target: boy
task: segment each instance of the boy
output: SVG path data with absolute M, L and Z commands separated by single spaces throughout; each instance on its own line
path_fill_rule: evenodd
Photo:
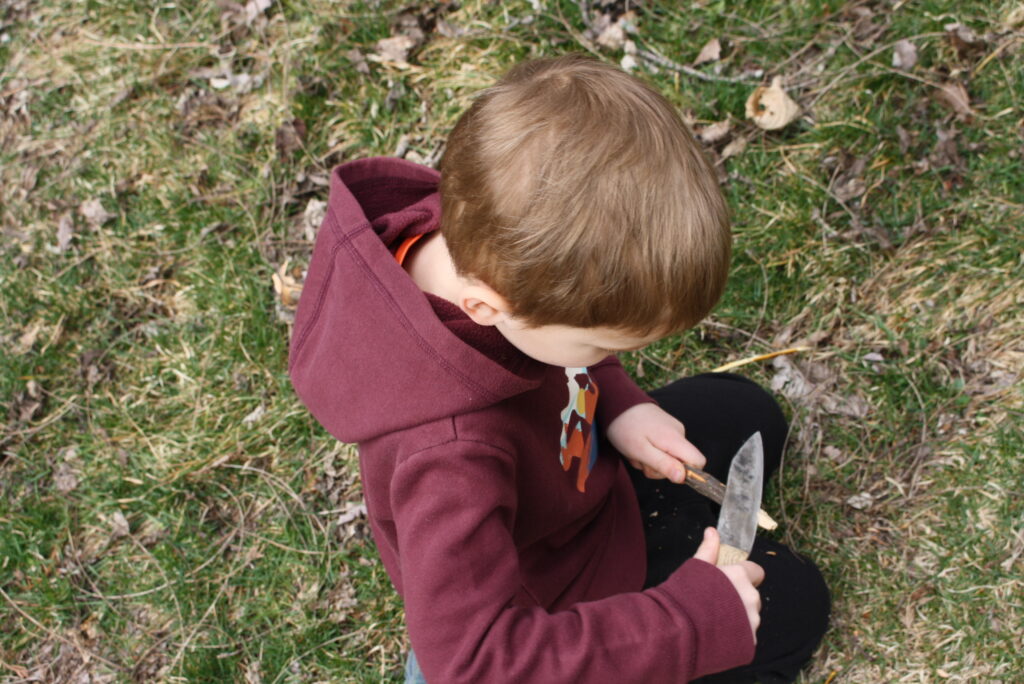
M 361 471 L 371 526 L 386 569 L 405 603 L 411 646 L 408 682 L 680 682 L 729 669 L 719 681 L 791 681 L 822 637 L 828 610 L 827 592 L 815 567 L 779 545 L 759 539 L 751 561 L 718 569 L 713 505 L 680 485 L 683 461 L 725 477 L 731 456 L 752 431 L 761 429 L 766 445 L 766 475 L 779 464 L 786 427 L 778 407 L 758 386 L 730 375 L 682 380 L 649 397 L 632 382 L 613 355 L 697 324 L 718 300 L 726 279 L 731 241 L 726 207 L 710 168 L 671 105 L 653 90 L 613 67 L 577 56 L 522 64 L 478 98 L 453 130 L 439 172 L 395 159 L 362 159 L 334 170 L 328 214 L 320 231 L 297 315 L 290 362 L 294 387 L 318 420 L 340 440 L 359 443 Z

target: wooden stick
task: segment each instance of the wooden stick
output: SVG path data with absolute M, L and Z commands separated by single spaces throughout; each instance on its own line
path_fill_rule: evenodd
M 722 372 L 730 370 L 737 367 L 751 363 L 767 360 L 780 356 L 806 351 L 809 351 L 813 348 L 806 346 L 799 346 L 786 349 L 749 357 L 733 361 L 711 370 L 711 372 Z
M 711 499 L 720 505 L 724 499 L 725 487 L 723 483 L 704 471 L 684 465 L 687 474 L 684 482 L 697 492 Z M 758 513 L 758 526 L 767 530 L 775 530 L 778 525 L 762 508 Z

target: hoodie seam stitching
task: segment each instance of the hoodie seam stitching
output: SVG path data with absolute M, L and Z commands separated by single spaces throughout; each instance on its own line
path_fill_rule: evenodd
M 419 455 L 433 450 L 442 447 L 454 444 L 469 444 L 482 446 L 489 450 L 493 451 L 513 459 L 515 458 L 513 453 L 485 441 L 461 438 L 457 436 L 446 440 L 429 445 L 410 453 L 401 460 L 406 461 Z
M 320 317 L 328 288 L 328 284 L 331 282 L 335 268 L 337 253 L 341 246 L 341 242 L 336 242 L 332 247 L 330 251 L 330 263 L 324 277 L 322 286 L 317 294 L 316 302 L 312 313 L 309 320 L 301 332 L 297 341 L 294 356 L 290 366 L 294 366 L 307 340 Z
M 332 264 L 331 275 L 333 275 L 333 263 L 337 248 L 345 247 L 357 265 L 368 277 L 371 284 L 401 321 L 404 329 L 408 332 L 416 344 L 450 374 L 454 376 L 475 391 L 492 401 L 501 401 L 499 396 L 476 382 L 440 355 L 436 351 L 413 327 L 409 319 L 397 304 L 394 298 L 382 285 L 375 271 L 369 267 L 359 250 L 352 243 L 352 238 L 372 227 L 370 221 L 364 221 L 347 233 L 340 231 L 336 218 L 329 212 L 327 216 L 332 233 L 340 239 L 336 249 L 332 250 Z M 317 314 L 319 314 L 323 294 L 318 300 Z M 327 279 L 325 279 L 324 293 L 325 295 Z

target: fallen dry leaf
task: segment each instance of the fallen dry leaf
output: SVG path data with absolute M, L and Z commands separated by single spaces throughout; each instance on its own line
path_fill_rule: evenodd
M 74 224 L 70 213 L 63 213 L 58 221 L 57 234 L 57 251 L 63 253 L 68 249 L 74 236 Z
M 308 201 L 302 219 L 303 234 L 306 240 L 310 242 L 314 242 L 318 231 L 326 215 L 327 205 L 325 201 L 313 198 Z
M 909 70 L 916 64 L 918 59 L 916 46 L 908 40 L 904 39 L 897 42 L 894 47 L 892 62 L 892 66 L 898 69 Z
M 15 355 L 22 355 L 28 353 L 33 347 L 43 327 L 42 323 L 37 321 L 28 327 L 19 338 L 18 341 L 12 350 Z
M 353 540 L 360 540 L 366 538 L 369 533 L 367 517 L 367 509 L 363 501 L 347 503 L 345 509 L 337 519 L 335 525 L 335 533 L 343 546 Z
M 253 22 L 271 6 L 273 0 L 249 0 L 244 7 L 245 20 L 249 25 Z
M 349 60 L 356 72 L 365 75 L 369 75 L 370 70 L 365 58 L 358 48 L 353 48 L 345 53 L 345 57 Z
M 842 17 L 851 23 L 853 36 L 858 42 L 867 43 L 873 43 L 885 30 L 885 14 L 877 15 L 870 7 L 860 6 L 855 6 L 843 11 Z M 879 17 L 883 19 L 877 24 L 874 20 Z
M 362 518 L 365 518 L 367 514 L 367 510 L 366 505 L 362 502 L 357 502 L 349 505 L 338 518 L 336 522 L 339 525 L 345 525 Z
M 80 483 L 79 475 L 80 471 L 73 466 L 77 461 L 77 450 L 73 447 L 68 447 L 63 453 L 63 458 L 55 467 L 53 473 L 53 484 L 55 489 L 62 494 L 66 494 L 77 488 Z
M 375 46 L 376 52 L 368 56 L 369 58 L 382 63 L 391 64 L 398 66 L 407 66 L 409 54 L 416 45 L 415 40 L 407 35 L 399 35 L 378 40 Z
M 1014 30 L 1023 25 L 1024 25 L 1024 4 L 1020 4 L 1008 11 L 1001 24 L 1001 28 L 1006 31 Z
M 692 64 L 694 67 L 702 64 L 719 60 L 721 56 L 721 43 L 716 37 L 706 43 L 702 48 Z
M 824 168 L 832 171 L 832 178 L 829 185 L 831 191 L 841 202 L 848 202 L 864 194 L 868 186 L 862 175 L 868 165 L 869 160 L 868 156 L 855 157 L 844 150 L 840 155 L 826 157 L 822 164 Z
M 16 424 L 27 424 L 37 417 L 41 412 L 45 398 L 41 386 L 34 380 L 28 380 L 24 390 L 15 394 L 9 406 L 9 412 L 10 422 Z
M 341 566 L 340 576 L 334 587 L 319 601 L 314 606 L 315 610 L 323 611 L 328 619 L 338 624 L 349 620 L 352 609 L 359 605 L 355 590 L 350 581 L 347 567 Z
M 840 393 L 838 386 L 839 381 L 836 373 L 823 364 L 811 361 L 795 362 L 785 355 L 774 358 L 771 365 L 777 370 L 770 383 L 770 388 L 797 404 L 813 410 L 819 410 L 829 414 L 841 415 L 853 418 L 865 418 L 870 411 L 870 405 L 857 395 Z
M 760 86 L 752 92 L 745 105 L 746 116 L 751 119 L 759 127 L 765 130 L 779 130 L 799 118 L 801 111 L 800 107 L 781 87 L 781 77 L 776 76 L 769 87 Z
M 234 0 L 217 0 L 217 4 L 221 8 L 220 21 L 229 42 L 238 44 L 253 30 L 260 32 L 264 30 L 268 23 L 265 13 L 272 4 L 272 0 L 250 0 L 243 4 Z
M 906 155 L 909 150 L 911 145 L 913 142 L 913 135 L 900 125 L 897 125 L 896 130 L 899 142 L 899 146 L 901 154 Z
M 946 106 L 954 112 L 962 120 L 970 119 L 975 113 L 970 104 L 970 98 L 965 86 L 961 83 L 956 81 L 950 81 L 939 86 L 936 91 L 935 96 L 938 101 Z
M 608 25 L 595 39 L 598 45 L 612 51 L 618 51 L 624 46 L 626 39 L 626 33 L 621 23 L 617 22 Z
M 713 123 L 700 129 L 696 133 L 696 137 L 702 142 L 706 144 L 713 144 L 721 141 L 727 138 L 731 132 L 733 125 L 731 120 L 727 119 L 725 120 Z
M 110 533 L 111 541 L 130 535 L 130 524 L 122 511 L 116 511 L 108 517 L 108 522 L 111 528 Z
M 873 495 L 868 492 L 862 492 L 847 498 L 846 504 L 857 510 L 865 510 L 873 504 L 874 500 Z
M 99 228 L 109 221 L 117 217 L 117 215 L 106 211 L 99 199 L 93 199 L 86 201 L 79 205 L 78 212 L 93 229 Z
M 297 306 L 302 290 L 302 285 L 288 270 L 288 263 L 287 261 L 280 266 L 279 270 L 272 274 L 273 285 L 278 297 L 280 304 L 287 309 L 293 309 Z
M 722 150 L 720 154 L 721 158 L 723 161 L 741 154 L 745 149 L 748 142 L 747 138 L 740 136 L 728 143 Z
M 260 405 L 244 417 L 242 420 L 243 425 L 250 427 L 259 421 L 266 413 L 266 408 L 262 405 Z
M 263 679 L 261 671 L 261 665 L 259 660 L 251 660 L 245 667 L 243 672 L 245 684 L 263 684 Z
M 978 36 L 971 28 L 959 23 L 951 23 L 944 26 L 948 38 L 961 59 L 969 57 L 973 54 L 978 54 L 985 50 L 987 41 L 983 38 Z
M 31 165 L 26 165 L 22 172 L 21 181 L 21 187 L 25 196 L 27 196 L 36 186 L 39 168 Z
M 202 127 L 231 125 L 237 120 L 241 107 L 237 101 L 229 97 L 214 93 L 204 92 L 192 87 L 181 94 L 177 103 L 177 109 L 183 120 L 181 125 L 183 133 L 189 134 Z
M 631 29 L 631 22 L 635 20 L 636 14 L 632 11 L 628 11 L 616 17 L 614 12 L 609 11 L 598 16 L 586 33 L 587 37 L 591 38 L 597 45 L 610 51 L 617 51 L 624 48 L 628 42 L 627 35 Z
M 275 133 L 275 145 L 280 160 L 287 160 L 291 159 L 296 151 L 302 148 L 307 133 L 307 129 L 306 125 L 302 119 L 296 118 L 282 124 L 277 129 Z

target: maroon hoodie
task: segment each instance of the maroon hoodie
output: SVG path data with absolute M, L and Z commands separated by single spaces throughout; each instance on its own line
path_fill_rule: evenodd
M 344 164 L 332 173 L 329 208 L 318 236 L 298 311 L 289 368 L 296 391 L 314 415 L 338 440 L 359 443 L 361 471 L 371 526 L 385 567 L 405 604 L 410 639 L 428 683 L 480 682 L 678 682 L 750 662 L 754 647 L 742 602 L 724 575 L 710 564 L 691 559 L 661 585 L 642 591 L 645 572 L 644 538 L 636 500 L 621 458 L 605 445 L 592 460 L 560 458 L 570 385 L 597 386 L 596 432 L 632 405 L 651 400 L 631 381 L 613 356 L 588 369 L 567 370 L 533 361 L 514 348 L 494 328 L 477 326 L 452 304 L 421 291 L 391 254 L 401 240 L 437 229 L 440 207 L 436 171 L 401 160 L 378 158 Z

